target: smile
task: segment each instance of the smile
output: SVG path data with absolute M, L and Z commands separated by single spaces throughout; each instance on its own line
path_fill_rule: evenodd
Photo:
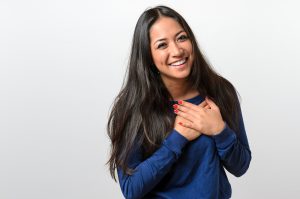
M 173 66 L 178 66 L 182 65 L 186 63 L 188 58 L 184 58 L 184 59 L 174 62 L 169 65 Z

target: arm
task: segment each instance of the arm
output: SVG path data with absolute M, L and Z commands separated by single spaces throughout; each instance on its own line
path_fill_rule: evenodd
M 240 110 L 239 127 L 239 131 L 237 135 L 230 127 L 226 125 L 222 132 L 218 135 L 212 136 L 216 144 L 216 148 L 224 166 L 228 171 L 237 177 L 242 176 L 247 170 L 249 166 L 251 159 L 251 153 L 248 142 L 245 129 L 242 114 Z
M 133 152 L 129 159 L 128 166 L 133 169 L 135 169 L 134 174 L 130 175 L 125 174 L 121 169 L 118 169 L 118 174 L 120 186 L 124 196 L 128 199 L 132 199 L 141 198 L 153 189 L 169 171 L 171 167 L 177 160 L 180 156 L 182 152 L 183 147 L 187 144 L 188 140 L 177 132 L 176 130 L 173 130 L 167 138 L 163 142 L 160 148 L 151 156 L 145 160 L 142 159 L 142 153 L 141 148 L 139 148 Z
M 251 159 L 251 155 L 242 117 L 241 108 L 239 108 L 239 131 L 240 132 L 236 133 L 226 125 L 222 118 L 220 111 L 218 107 L 213 101 L 208 98 L 204 99 L 207 103 L 208 107 L 204 106 L 205 107 L 198 106 L 187 102 L 181 101 L 180 106 L 176 107 L 178 111 L 176 113 L 187 120 L 182 125 L 188 128 L 194 129 L 206 135 L 210 136 L 214 139 L 218 153 L 223 164 L 226 169 L 231 173 L 236 176 L 240 176 L 244 174 L 247 170 L 249 166 Z

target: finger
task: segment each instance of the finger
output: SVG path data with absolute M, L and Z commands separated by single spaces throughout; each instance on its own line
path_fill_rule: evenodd
M 179 122 L 180 125 L 184 127 L 192 129 L 197 131 L 195 128 L 195 127 L 194 123 L 186 122 Z
M 206 109 L 210 109 L 212 108 L 208 105 L 207 105 L 203 108 Z
M 178 115 L 176 116 L 179 116 L 191 122 L 193 122 L 195 119 L 196 118 L 192 115 L 187 113 L 185 113 L 179 110 L 174 110 L 174 113 Z
M 198 106 L 203 108 L 208 105 L 206 101 L 205 100 L 198 105 Z
M 196 111 L 187 107 L 183 106 L 175 106 L 173 107 L 178 109 L 176 110 L 183 112 L 192 116 L 196 118 L 199 117 L 199 113 L 200 115 L 199 111 Z
M 197 112 L 200 112 L 201 111 L 201 107 L 197 106 L 199 105 L 192 104 L 192 103 L 181 100 L 179 100 L 178 103 L 179 106 L 182 106 L 193 110 Z
M 183 122 L 185 123 L 181 122 L 181 125 L 188 128 L 192 128 L 193 127 L 193 123 Z
M 192 123 L 190 121 L 178 115 L 177 114 L 175 122 L 183 126 L 184 123 Z
M 178 115 L 177 114 L 176 119 L 177 123 L 178 121 L 184 123 L 191 122 L 182 117 Z
M 207 101 L 207 104 L 212 108 L 210 109 L 215 109 L 213 110 L 218 109 L 219 109 L 217 105 L 210 99 L 207 97 L 206 96 L 205 101 Z

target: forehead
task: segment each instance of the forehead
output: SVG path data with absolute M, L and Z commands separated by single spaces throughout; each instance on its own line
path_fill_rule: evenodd
M 167 38 L 165 37 L 173 36 L 180 31 L 184 29 L 182 27 L 175 19 L 168 17 L 161 17 L 151 26 L 150 31 L 150 38 L 152 41 L 156 39 Z

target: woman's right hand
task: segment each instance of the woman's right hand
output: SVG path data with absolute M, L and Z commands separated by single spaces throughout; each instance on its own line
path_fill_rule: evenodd
M 182 126 L 180 123 L 185 123 L 188 121 L 182 117 L 178 116 L 177 115 L 175 121 L 174 125 L 174 129 L 188 140 L 191 141 L 197 138 L 201 135 L 201 133 L 193 129 Z

